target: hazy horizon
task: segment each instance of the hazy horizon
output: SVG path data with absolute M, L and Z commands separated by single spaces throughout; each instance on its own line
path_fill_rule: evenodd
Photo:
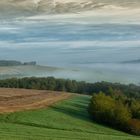
M 39 2 L 22 0 L 4 0 L 0 2 L 0 23 L 0 59 L 27 61 L 37 61 L 39 65 L 43 65 L 73 69 L 77 69 L 84 73 L 85 80 L 88 81 L 88 78 L 94 78 L 99 81 L 104 80 L 116 82 L 139 83 L 140 75 L 139 77 L 140 67 L 140 63 L 131 63 L 136 60 L 140 60 L 140 1 L 136 0 L 132 1 L 128 0 L 117 1 L 109 0 L 79 0 L 75 2 L 72 0 L 56 0 L 55 4 L 48 0 L 43 0 Z M 71 73 L 67 73 L 67 78 L 71 77 Z M 130 62 L 126 64 L 122 62 Z M 84 78 L 80 79 L 84 81 Z M 87 69 L 87 72 L 84 70 Z

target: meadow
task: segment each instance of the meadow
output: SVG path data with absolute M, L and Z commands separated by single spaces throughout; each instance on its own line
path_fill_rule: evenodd
M 79 95 L 75 95 L 75 96 L 63 101 L 56 103 L 48 108 L 39 109 L 37 110 L 25 111 L 1 115 L 0 116 L 0 139 L 5 140 L 76 140 L 74 139 L 81 140 L 139 140 L 140 138 L 140 137 L 130 135 L 98 124 L 94 122 L 93 121 L 89 115 L 87 111 L 88 104 L 90 101 L 90 96 Z

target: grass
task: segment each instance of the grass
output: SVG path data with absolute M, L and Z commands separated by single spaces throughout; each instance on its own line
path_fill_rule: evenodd
M 89 102 L 90 98 L 91 97 L 85 96 L 76 96 L 72 98 L 58 103 L 48 108 L 31 111 L 27 111 L 8 114 L 2 115 L 0 115 L 0 139 L 5 140 L 140 140 L 140 137 L 133 136 L 104 126 L 102 126 L 93 122 L 87 112 L 87 106 Z

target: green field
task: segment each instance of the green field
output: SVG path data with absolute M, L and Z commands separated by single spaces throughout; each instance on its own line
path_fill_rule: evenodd
M 86 96 L 75 96 L 70 99 L 60 102 L 46 109 L 42 109 L 31 111 L 19 112 L 0 116 L 0 140 L 54 140 L 140 140 L 140 137 L 133 136 L 102 126 L 95 123 L 91 120 L 87 112 L 87 106 L 90 100 L 90 97 Z

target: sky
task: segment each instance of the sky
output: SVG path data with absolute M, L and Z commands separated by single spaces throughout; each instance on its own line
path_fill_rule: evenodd
M 120 78 L 124 72 L 127 76 L 122 79 L 123 83 L 126 80 L 130 82 L 138 82 L 139 77 L 137 75 L 140 70 L 140 63 L 134 64 L 128 64 L 124 65 L 123 62 L 136 60 L 140 60 L 139 53 L 140 55 L 140 5 L 139 1 L 135 1 L 125 0 L 117 2 L 113 2 L 112 0 L 100 0 L 94 1 L 86 0 L 83 4 L 79 0 L 76 4 L 75 8 L 68 7 L 69 11 L 66 10 L 65 1 L 59 1 L 61 2 L 61 7 L 65 10 L 59 11 L 57 7 L 53 8 L 51 12 L 41 10 L 36 13 L 36 9 L 31 13 L 32 7 L 28 10 L 28 14 L 26 8 L 28 8 L 28 5 L 24 3 L 24 7 L 20 2 L 24 10 L 18 11 L 19 12 L 14 11 L 13 13 L 19 13 L 15 16 L 9 14 L 10 12 L 5 13 L 0 16 L 0 59 L 5 59 L 25 61 L 37 61 L 41 65 L 46 65 L 58 67 L 69 68 L 87 69 L 96 74 L 95 70 L 101 72 L 102 76 L 96 78 L 102 80 L 108 80 L 112 81 L 112 77 L 118 75 Z M 107 75 L 110 78 L 104 78 L 106 74 L 102 72 L 105 71 L 113 74 Z M 114 82 L 119 81 L 120 80 L 113 78 Z M 8 9 L 13 11 L 12 6 Z M 16 3 L 13 2 L 13 3 L 16 8 Z M 90 5 L 91 6 L 87 8 L 86 5 Z M 26 11 L 25 15 L 23 11 Z M 44 4 L 41 8 L 43 9 Z

